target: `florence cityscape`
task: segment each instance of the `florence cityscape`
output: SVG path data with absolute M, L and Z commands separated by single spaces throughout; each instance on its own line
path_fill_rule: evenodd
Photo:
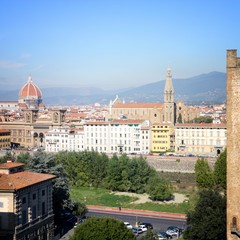
M 0 27 L 0 127 L 0 240 L 96 240 L 119 239 L 164 240 L 168 239 L 229 240 L 240 238 L 239 138 L 240 133 L 239 88 L 240 75 L 239 34 L 237 23 L 240 4 L 235 0 L 230 2 L 222 1 L 140 1 L 50 1 L 32 2 L 16 0 L 2 3 Z

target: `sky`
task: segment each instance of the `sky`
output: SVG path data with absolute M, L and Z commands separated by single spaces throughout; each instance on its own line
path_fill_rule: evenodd
M 17 87 L 24 85 L 27 81 L 29 75 L 40 88 L 55 87 L 74 87 L 89 86 L 108 90 L 140 86 L 158 81 L 165 80 L 168 67 L 170 64 L 173 78 L 187 78 L 214 71 L 226 72 L 226 49 L 238 49 L 240 54 L 240 29 L 239 24 L 240 0 L 234 0 L 82 0 L 2 0 L 0 10 L 0 83 Z

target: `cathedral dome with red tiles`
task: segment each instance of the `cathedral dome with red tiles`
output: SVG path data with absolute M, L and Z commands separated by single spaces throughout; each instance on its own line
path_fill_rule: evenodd
M 23 86 L 19 92 L 19 101 L 18 99 L 19 105 L 26 104 L 27 108 L 38 108 L 39 104 L 43 103 L 42 102 L 42 93 L 38 86 L 37 85 L 33 83 L 32 79 L 31 75 L 28 79 L 28 82 Z

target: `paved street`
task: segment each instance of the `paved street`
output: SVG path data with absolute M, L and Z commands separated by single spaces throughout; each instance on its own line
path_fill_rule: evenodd
M 166 231 L 167 227 L 172 225 L 180 227 L 184 227 L 186 222 L 186 215 L 184 214 L 170 213 L 160 212 L 156 212 L 143 210 L 139 210 L 122 208 L 120 212 L 118 208 L 107 207 L 101 206 L 90 206 L 88 205 L 89 212 L 88 216 L 109 216 L 117 218 L 123 221 L 127 221 L 134 226 L 135 225 L 137 221 L 146 222 L 151 222 L 153 225 L 155 231 Z M 73 234 L 74 230 L 75 229 L 71 229 L 68 233 L 61 237 L 61 240 L 68 240 L 71 235 Z

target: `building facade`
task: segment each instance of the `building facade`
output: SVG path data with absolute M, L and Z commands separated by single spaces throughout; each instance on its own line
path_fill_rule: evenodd
M 40 118 L 39 110 L 31 109 L 24 110 L 24 115 L 21 120 L 1 122 L 0 127 L 2 129 L 11 131 L 11 142 L 14 143 L 19 144 L 24 147 L 30 148 L 31 147 L 44 147 L 45 143 L 45 136 L 46 132 L 55 128 L 59 128 L 59 127 L 64 125 L 65 117 L 65 110 L 54 110 L 50 111 L 50 117 L 48 114 L 48 118 Z
M 121 118 L 132 119 L 148 120 L 152 123 L 168 123 L 175 124 L 176 115 L 175 111 L 176 111 L 174 100 L 174 90 L 172 82 L 172 76 L 170 67 L 168 67 L 165 86 L 164 93 L 164 103 L 125 103 L 121 101 L 118 97 L 112 102 L 110 102 L 109 117 L 111 119 L 117 119 Z
M 8 130 L 0 130 L 0 149 L 5 148 L 9 148 L 11 144 L 11 135 L 10 137 L 11 132 Z
M 100 152 L 109 153 L 144 154 L 148 154 L 150 151 L 150 125 L 149 121 L 135 120 L 115 120 L 108 122 L 87 122 L 83 125 L 83 129 L 72 129 L 68 127 L 64 127 L 56 129 L 51 130 L 46 133 L 45 144 L 45 148 L 47 152 L 69 151 L 75 151 L 77 152 L 85 150 L 92 150 Z
M 29 172 L 23 170 L 23 164 L 19 163 L 7 162 L 9 163 L 0 164 L 0 176 L 1 180 L 0 185 L 0 239 L 9 240 L 52 240 L 54 236 L 54 217 L 52 207 L 52 181 L 55 177 L 54 175 Z
M 170 67 L 168 67 L 167 72 L 165 85 L 164 92 L 164 103 L 125 103 L 117 96 L 115 100 L 110 102 L 109 110 L 109 114 L 108 119 L 134 119 L 149 120 L 153 124 L 157 123 L 162 124 L 170 124 L 174 125 L 176 122 L 180 123 L 184 123 L 189 121 L 197 117 L 199 117 L 200 113 L 200 108 L 196 107 L 187 106 L 182 102 L 175 103 L 174 90 L 172 79 L 172 75 Z
M 145 154 L 149 153 L 150 149 L 150 125 L 149 121 L 137 120 L 114 120 L 110 122 L 86 122 L 84 125 L 85 149 L 90 151 L 92 150 L 100 152 L 111 153 L 141 154 Z
M 226 139 L 227 133 L 225 124 L 207 124 L 203 123 L 199 124 L 191 123 L 187 123 L 183 124 L 175 124 L 175 152 L 179 154 L 189 154 L 207 156 L 216 156 L 223 152 L 226 146 Z
M 173 125 L 169 124 L 153 124 L 151 127 L 151 152 L 155 153 L 164 152 L 170 150 L 174 151 L 174 129 Z
M 62 128 L 58 128 L 48 131 L 45 136 L 45 150 L 48 152 L 52 152 L 69 151 L 73 152 L 73 151 L 77 152 L 85 150 L 84 149 L 84 136 L 83 129 L 72 129 L 69 127 L 60 127 Z
M 240 158 L 240 112 L 239 108 L 240 92 L 240 59 L 237 55 L 237 50 L 227 50 L 227 90 L 227 227 L 227 240 L 235 240 L 240 238 L 240 188 L 239 190 L 240 182 L 239 174 Z

